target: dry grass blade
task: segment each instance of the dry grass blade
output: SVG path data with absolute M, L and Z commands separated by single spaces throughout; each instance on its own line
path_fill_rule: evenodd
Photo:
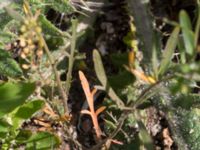
M 84 74 L 82 73 L 84 72 L 79 71 L 79 77 L 81 81 L 82 86 L 87 99 L 88 104 L 90 109 L 90 111 L 94 111 L 93 100 L 93 95 L 90 90 L 89 84 Z

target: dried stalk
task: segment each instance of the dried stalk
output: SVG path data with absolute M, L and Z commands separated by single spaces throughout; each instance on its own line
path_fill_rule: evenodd
M 64 90 L 62 84 L 58 73 L 56 67 L 55 62 L 53 58 L 50 53 L 50 51 L 46 43 L 46 41 L 45 41 L 43 36 L 41 35 L 43 34 L 38 35 L 40 36 L 41 41 L 44 45 L 44 49 L 47 55 L 49 61 L 52 67 L 53 71 L 55 75 L 56 80 L 59 90 L 61 97 L 62 95 L 62 100 L 64 107 L 64 112 L 65 114 L 69 114 L 69 112 L 67 104 L 67 95 Z
M 87 114 L 91 116 L 94 127 L 97 137 L 98 140 L 102 140 L 101 139 L 102 132 L 99 126 L 98 119 L 97 115 L 98 116 L 105 108 L 106 107 L 100 107 L 95 113 L 94 105 L 94 101 L 93 97 L 95 93 L 94 90 L 92 93 L 90 90 L 89 84 L 84 74 L 82 73 L 84 72 L 79 71 L 79 77 L 81 81 L 82 87 L 86 96 L 86 97 L 90 111 L 86 110 L 82 110 L 81 113 Z

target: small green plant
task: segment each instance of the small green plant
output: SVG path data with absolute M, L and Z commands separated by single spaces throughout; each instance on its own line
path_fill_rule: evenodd
M 173 29 L 168 36 L 166 42 L 161 43 L 161 36 L 152 24 L 152 18 L 149 14 L 144 1 L 132 0 L 127 0 L 123 6 L 130 17 L 129 23 L 126 22 L 130 29 L 122 38 L 123 46 L 127 48 L 127 52 L 116 52 L 101 56 L 96 47 L 95 40 L 101 41 L 102 37 L 96 37 L 96 30 L 105 27 L 101 24 L 96 28 L 98 23 L 93 25 L 94 31 L 87 27 L 92 26 L 98 14 L 102 14 L 99 8 L 111 9 L 117 4 L 104 1 L 100 2 L 84 1 L 48 0 L 24 0 L 17 2 L 3 0 L 0 4 L 0 77 L 0 120 L 0 149 L 36 149 L 40 150 L 45 149 L 123 149 L 127 150 L 138 149 L 154 150 L 156 144 L 152 130 L 152 124 L 149 128 L 149 120 L 158 114 L 157 122 L 161 116 L 166 120 L 166 126 L 161 126 L 159 133 L 164 137 L 163 142 L 169 139 L 168 150 L 173 145 L 185 150 L 198 150 L 200 145 L 199 111 L 200 95 L 194 90 L 199 88 L 200 74 L 199 57 L 200 3 L 196 0 L 195 17 L 191 22 L 191 18 L 185 10 L 180 11 L 177 22 L 165 20 Z M 105 99 L 98 95 L 98 90 L 102 90 L 107 94 Z M 92 42 L 95 50 L 91 51 L 87 50 Z M 79 86 L 82 87 L 84 96 L 80 96 Z M 78 109 L 87 102 L 88 108 Z M 94 69 L 89 67 L 93 59 Z M 87 78 L 83 74 L 87 72 Z M 92 41 L 86 39 L 90 37 Z M 156 112 L 151 113 L 152 109 Z
M 35 88 L 35 84 L 31 83 L 1 83 L 0 86 L 0 90 L 1 94 L 0 96 L 1 100 L 0 105 L 1 103 L 0 110 L 0 123 L 1 121 L 0 129 L 0 133 L 1 149 L 7 149 L 16 148 L 20 146 L 26 146 L 28 150 L 29 149 L 30 149 L 35 145 L 36 148 L 41 149 L 41 147 L 46 148 L 54 147 L 59 144 L 59 139 L 54 135 L 50 133 L 44 132 L 33 133 L 29 130 L 24 130 L 20 129 L 24 121 L 31 118 L 34 114 L 44 106 L 45 102 L 42 100 L 34 100 L 28 99 L 30 95 L 34 92 Z M 52 141 L 52 145 L 45 145 L 45 142 L 49 142 Z M 38 142 L 38 139 L 41 139 L 41 136 L 43 140 Z

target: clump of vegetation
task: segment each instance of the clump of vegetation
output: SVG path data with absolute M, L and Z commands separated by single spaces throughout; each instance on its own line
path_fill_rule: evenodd
M 0 149 L 103 149 L 146 149 L 150 150 L 159 149 L 185 149 L 198 150 L 200 146 L 199 138 L 200 134 L 199 121 L 200 117 L 199 102 L 200 104 L 199 87 L 200 78 L 199 57 L 200 2 L 196 0 L 192 1 L 167 1 L 161 5 L 157 0 L 148 1 L 126 0 L 119 2 L 112 0 L 98 2 L 94 1 L 67 0 L 31 0 L 9 1 L 3 0 L 0 4 L 0 133 Z M 172 11 L 175 7 L 180 11 Z M 116 43 L 115 46 L 109 43 Z

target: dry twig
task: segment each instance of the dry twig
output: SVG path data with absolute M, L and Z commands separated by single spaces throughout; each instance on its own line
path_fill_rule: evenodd
M 99 126 L 98 120 L 98 116 L 101 112 L 105 110 L 105 107 L 101 107 L 95 111 L 94 106 L 94 102 L 93 97 L 96 91 L 97 90 L 93 90 L 91 93 L 90 89 L 89 84 L 83 72 L 79 71 L 79 77 L 81 81 L 82 87 L 86 96 L 86 97 L 88 104 L 90 110 L 82 110 L 81 113 L 87 114 L 91 116 L 94 127 L 97 137 L 98 140 L 102 139 L 101 138 L 102 132 Z

